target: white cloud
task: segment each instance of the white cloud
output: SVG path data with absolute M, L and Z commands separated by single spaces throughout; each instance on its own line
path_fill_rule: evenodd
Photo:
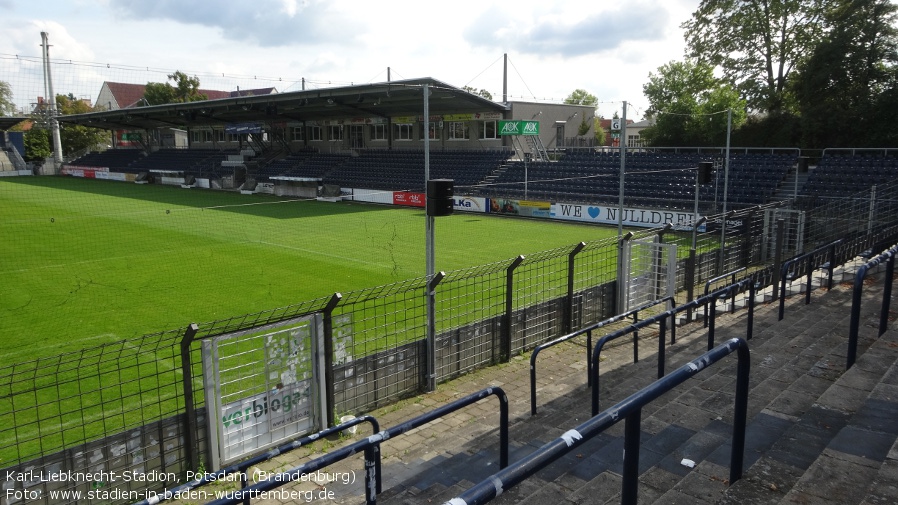
M 0 53 L 39 56 L 40 30 L 49 31 L 53 58 L 112 64 L 109 69 L 60 68 L 59 81 L 79 86 L 75 93 L 96 95 L 103 80 L 141 82 L 165 80 L 165 72 L 179 70 L 200 76 L 204 87 L 226 89 L 273 86 L 280 90 L 300 88 L 303 77 L 311 87 L 386 80 L 386 68 L 390 67 L 393 80 L 430 76 L 457 86 L 468 85 L 490 91 L 498 100 L 502 94 L 502 55 L 507 52 L 509 94 L 516 99 L 561 101 L 575 88 L 584 88 L 604 101 L 643 101 L 641 88 L 649 73 L 672 59 L 683 58 L 683 38 L 679 26 L 698 5 L 698 0 L 644 0 L 629 3 L 626 9 L 593 1 L 541 2 L 456 1 L 450 4 L 423 3 L 410 0 L 359 2 L 344 0 L 261 0 L 223 3 L 218 0 L 48 0 L 44 2 L 0 2 Z M 22 71 L 0 60 L 2 76 Z M 40 89 L 40 83 L 22 79 L 14 85 Z M 27 90 L 22 96 L 36 96 L 37 91 Z

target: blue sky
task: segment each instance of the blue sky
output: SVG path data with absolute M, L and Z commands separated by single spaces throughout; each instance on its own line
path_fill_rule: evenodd
M 206 88 L 225 89 L 213 75 L 256 77 L 240 86 L 271 85 L 282 91 L 299 90 L 304 77 L 308 88 L 385 81 L 390 66 L 392 79 L 431 77 L 459 86 L 488 89 L 498 101 L 502 93 L 502 54 L 509 54 L 509 94 L 514 100 L 561 101 L 576 88 L 583 88 L 600 98 L 599 112 L 609 118 L 624 99 L 631 103 L 627 117 L 639 119 L 647 104 L 641 92 L 648 75 L 663 64 L 683 57 L 684 43 L 680 26 L 698 5 L 698 0 L 633 0 L 625 2 L 567 1 L 463 1 L 446 2 L 315 0 L 52 0 L 44 1 L 0 0 L 0 79 L 12 83 L 17 103 L 38 92 L 34 68 L 29 78 L 16 56 L 40 57 L 40 31 L 49 32 L 51 58 L 77 63 L 54 73 L 54 92 L 95 98 L 103 80 L 164 82 L 164 72 L 177 70 L 198 75 Z M 105 70 L 106 63 L 111 68 L 149 68 L 163 70 L 159 79 L 135 72 Z

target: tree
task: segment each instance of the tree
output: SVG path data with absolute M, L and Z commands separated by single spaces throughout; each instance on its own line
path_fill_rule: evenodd
M 36 122 L 33 127 L 25 132 L 23 136 L 23 141 L 25 149 L 24 161 L 41 161 L 52 156 L 52 152 L 50 146 L 50 139 L 49 130 L 45 128 L 38 128 Z
M 691 19 L 682 24 L 689 57 L 722 69 L 726 79 L 737 87 L 751 109 L 761 111 L 778 111 L 789 108 L 792 104 L 787 93 L 789 80 L 793 70 L 808 57 L 821 39 L 824 8 L 832 0 L 702 0 Z
M 584 136 L 588 133 L 590 128 L 590 124 L 587 121 L 585 116 L 584 116 L 581 121 L 580 125 L 578 127 L 578 136 Z
M 598 116 L 593 118 L 594 126 L 594 136 L 596 145 L 600 146 L 604 146 L 607 140 L 606 137 L 606 133 L 604 129 L 601 125 L 601 120 L 602 118 Z
M 94 148 L 105 143 L 107 139 L 107 133 L 102 130 L 74 124 L 65 124 L 60 126 L 60 137 L 64 157 Z M 77 99 L 71 93 L 67 96 L 56 95 L 57 109 L 60 115 L 81 114 L 95 111 L 96 107 L 91 107 L 87 101 Z
M 708 64 L 689 60 L 681 62 L 673 61 L 659 67 L 658 72 L 649 74 L 649 82 L 642 87 L 649 104 L 647 115 L 655 117 L 655 123 L 640 134 L 649 145 L 681 146 L 688 145 L 700 146 L 724 144 L 727 131 L 727 110 L 733 110 L 732 125 L 734 129 L 744 122 L 746 104 L 734 87 L 723 80 L 714 77 L 712 67 Z
M 492 94 L 488 91 L 484 89 L 478 89 L 468 86 L 463 86 L 461 89 L 469 93 L 477 95 L 489 100 L 493 100 Z
M 6 81 L 0 81 L 0 116 L 15 116 L 15 105 L 12 100 L 12 93 L 11 86 Z
M 802 65 L 793 85 L 800 109 L 804 146 L 817 148 L 841 146 L 871 146 L 894 145 L 898 139 L 898 127 L 893 119 L 898 93 L 898 29 L 895 24 L 898 7 L 887 0 L 837 0 L 826 15 L 827 38 L 818 45 L 809 59 Z
M 175 87 L 168 82 L 162 83 L 155 83 L 151 82 L 146 85 L 144 96 L 147 105 L 157 105 L 171 103 L 184 103 L 209 99 L 206 94 L 199 93 L 200 80 L 196 77 L 190 77 L 180 71 L 176 71 L 168 76 L 169 81 L 174 81 Z
M 598 103 L 598 99 L 593 95 L 582 89 L 575 89 L 562 103 L 576 105 L 589 105 L 595 107 Z

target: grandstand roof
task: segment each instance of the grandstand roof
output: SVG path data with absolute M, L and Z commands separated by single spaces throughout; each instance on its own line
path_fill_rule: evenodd
M 504 112 L 508 110 L 506 106 L 431 78 L 421 78 L 408 80 L 260 95 L 242 96 L 252 90 L 241 91 L 240 96 L 185 103 L 130 108 L 58 117 L 61 122 L 107 129 L 126 129 L 183 128 L 245 123 L 272 123 L 294 121 L 318 121 L 366 117 L 393 117 L 422 115 L 423 109 L 422 85 L 430 85 L 429 113 L 433 115 L 484 112 Z
M 0 117 L 0 131 L 5 131 L 20 123 L 29 119 L 28 117 Z

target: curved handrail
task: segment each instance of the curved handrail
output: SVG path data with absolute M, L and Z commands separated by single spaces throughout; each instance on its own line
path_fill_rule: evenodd
M 868 261 L 858 269 L 853 288 L 849 327 L 849 336 L 846 369 L 851 368 L 856 360 L 860 321 L 861 301 L 864 281 L 869 270 L 886 261 L 886 276 L 884 282 L 883 300 L 880 314 L 879 337 L 887 330 L 888 317 L 894 271 L 895 257 L 898 253 L 898 243 L 884 252 Z
M 252 466 L 269 460 L 281 454 L 286 453 L 333 434 L 365 422 L 370 423 L 374 434 L 380 431 L 379 423 L 373 416 L 365 415 L 326 429 L 279 446 L 259 455 L 213 472 L 205 472 L 198 478 L 171 489 L 167 489 L 151 499 L 146 499 L 135 503 L 134 505 L 149 505 L 161 503 L 174 498 L 191 490 L 214 481 L 220 480 L 225 476 L 232 473 L 241 472 L 241 487 L 246 488 L 247 480 L 246 470 Z M 379 491 L 381 485 L 379 480 L 377 484 Z
M 844 241 L 839 239 L 822 246 L 810 252 L 797 256 L 785 261 L 781 268 L 780 280 L 779 311 L 779 320 L 784 319 L 785 306 L 786 284 L 789 280 L 787 275 L 792 265 L 807 260 L 807 287 L 805 297 L 805 303 L 810 304 L 811 283 L 813 271 L 820 268 L 827 268 L 828 272 L 828 289 L 832 289 L 833 277 L 833 272 L 836 263 L 835 252 L 835 248 Z M 817 265 L 813 265 L 813 259 L 826 249 L 829 249 L 829 260 Z
M 313 472 L 364 451 L 365 463 L 366 504 L 376 504 L 376 497 L 379 490 L 376 482 L 380 479 L 378 463 L 380 456 L 380 444 L 384 441 L 407 432 L 492 395 L 498 396 L 500 403 L 500 468 L 506 468 L 508 464 L 508 400 L 504 391 L 498 387 L 491 387 L 472 394 L 426 413 L 399 425 L 374 434 L 366 439 L 346 446 L 287 471 L 274 474 L 268 479 L 242 489 L 228 493 L 231 496 L 211 501 L 206 505 L 236 505 L 252 497 L 260 497 L 263 493 L 299 479 L 304 475 Z
M 733 338 L 695 359 L 659 380 L 572 429 L 506 468 L 484 479 L 444 505 L 478 505 L 486 503 L 505 491 L 518 484 L 621 420 L 626 419 L 624 460 L 621 503 L 635 503 L 638 480 L 639 437 L 642 408 L 649 403 L 731 353 L 736 351 L 738 356 L 732 444 L 729 481 L 730 485 L 741 479 L 743 471 L 750 363 L 750 353 L 747 343 L 743 339 Z
M 727 286 L 670 310 L 602 337 L 594 348 L 592 357 L 593 367 L 591 414 L 596 416 L 599 411 L 599 367 L 601 350 L 606 343 L 631 333 L 656 322 L 660 323 L 658 355 L 658 379 L 664 376 L 665 353 L 664 340 L 666 328 L 666 319 L 680 312 L 705 305 L 716 301 L 719 297 L 728 295 L 734 289 L 738 290 L 748 286 L 749 290 L 749 311 L 747 335 L 747 340 L 752 338 L 753 315 L 755 302 L 755 286 L 754 279 L 750 276 L 737 283 Z M 712 311 L 710 317 L 711 322 L 708 333 L 709 349 L 714 346 L 714 322 L 716 318 L 716 311 Z
M 736 275 L 746 270 L 746 267 L 741 267 L 737 269 L 732 271 L 712 278 L 706 281 L 705 285 L 704 294 L 706 297 L 709 293 L 710 285 L 720 280 L 722 280 L 728 277 L 732 277 L 731 284 L 736 282 Z M 704 310 L 704 326 L 707 327 L 708 325 L 708 307 L 709 306 L 705 305 Z
M 631 315 L 638 316 L 638 312 L 659 304 L 674 300 L 673 296 L 667 296 L 620 314 L 583 328 L 548 342 L 536 346 L 532 352 L 530 360 L 530 385 L 531 415 L 536 415 L 537 411 L 536 404 L 536 358 L 541 350 L 554 346 L 571 339 L 584 333 L 587 333 L 587 386 L 591 385 L 592 377 L 591 371 L 592 369 L 591 353 L 592 347 L 592 331 L 621 320 Z M 638 345 L 635 341 L 633 345 Z

